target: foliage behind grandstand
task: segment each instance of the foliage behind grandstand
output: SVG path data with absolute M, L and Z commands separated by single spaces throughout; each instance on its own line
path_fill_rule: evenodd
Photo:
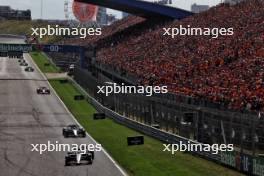
M 25 35 L 30 36 L 32 32 L 31 28 L 34 27 L 34 28 L 39 27 L 45 27 L 50 23 L 46 21 L 37 20 L 31 21 L 26 21 L 8 20 L 2 20 L 0 24 L 0 34 L 8 34 L 21 35 Z M 44 36 L 44 38 L 40 41 L 43 43 L 53 43 L 57 41 L 61 40 L 61 37 L 53 36 Z

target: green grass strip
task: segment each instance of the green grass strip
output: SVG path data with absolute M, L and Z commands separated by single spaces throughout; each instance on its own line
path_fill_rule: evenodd
M 73 96 L 81 93 L 70 83 L 62 84 L 57 80 L 50 80 L 50 82 L 60 97 L 75 117 L 83 126 L 91 136 L 105 148 L 109 153 L 130 175 L 141 176 L 219 176 L 233 176 L 240 175 L 239 173 L 221 166 L 214 163 L 191 155 L 178 152 L 174 155 L 162 151 L 163 147 L 162 142 L 147 136 L 145 136 L 145 144 L 141 146 L 134 146 L 128 147 L 126 139 L 129 136 L 138 135 L 139 133 L 133 130 L 119 124 L 110 119 L 102 120 L 97 121 L 93 120 L 93 115 L 96 111 L 87 101 L 74 101 Z
M 57 73 L 61 70 L 58 68 L 47 59 L 42 53 L 38 52 L 31 52 L 30 54 L 34 61 L 38 66 L 43 73 Z

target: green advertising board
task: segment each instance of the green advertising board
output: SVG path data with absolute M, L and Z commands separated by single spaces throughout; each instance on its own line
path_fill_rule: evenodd
M 264 176 L 264 158 L 258 157 L 257 157 L 253 159 L 253 175 L 262 176 Z
M 236 152 L 221 152 L 221 163 L 226 164 L 224 165 L 230 166 L 234 168 L 236 168 L 236 156 L 237 156 Z
M 221 163 L 225 165 L 236 169 L 240 171 L 251 175 L 260 176 L 264 176 L 264 158 L 260 157 L 255 157 L 250 155 L 244 154 L 237 152 L 222 152 L 221 155 Z

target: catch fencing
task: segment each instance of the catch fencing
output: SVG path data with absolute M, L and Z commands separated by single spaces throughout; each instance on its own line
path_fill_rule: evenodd
M 194 154 L 238 170 L 245 173 L 253 175 L 264 176 L 264 160 L 261 154 L 264 147 L 264 138 L 263 132 L 264 122 L 263 117 L 256 114 L 246 114 L 235 112 L 228 112 L 192 105 L 176 99 L 165 99 L 159 96 L 147 97 L 142 95 L 128 94 L 115 94 L 107 97 L 102 94 L 97 94 L 98 89 L 97 86 L 104 85 L 109 79 L 102 75 L 94 75 L 86 70 L 79 68 L 75 68 L 74 79 L 70 81 L 81 90 L 86 96 L 88 101 L 100 112 L 104 112 L 108 117 L 112 118 L 117 122 L 167 143 L 174 144 L 179 144 L 180 141 L 187 144 L 188 142 L 195 143 L 200 142 L 210 144 L 234 144 L 236 151 L 232 152 L 223 152 L 216 155 L 209 152 L 191 152 Z

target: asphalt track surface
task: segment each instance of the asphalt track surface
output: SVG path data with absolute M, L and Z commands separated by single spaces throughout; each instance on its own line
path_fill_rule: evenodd
M 62 135 L 62 128 L 70 124 L 74 124 L 75 122 L 62 103 L 51 90 L 51 95 L 36 95 L 36 89 L 40 86 L 50 87 L 47 81 L 35 67 L 31 58 L 28 54 L 24 54 L 25 59 L 35 70 L 33 73 L 25 72 L 23 67 L 19 66 L 17 59 L 0 58 L 0 176 L 119 176 L 123 174 L 107 155 L 103 152 L 95 152 L 95 159 L 92 165 L 68 166 L 64 166 L 65 162 L 64 158 L 67 152 L 47 152 L 41 155 L 37 152 L 31 152 L 32 148 L 31 144 L 47 144 L 50 140 L 53 144 L 57 141 L 61 144 L 95 144 L 90 137 L 82 138 L 64 138 Z M 20 43 L 19 39 L 6 39 L 0 38 L 0 43 Z

